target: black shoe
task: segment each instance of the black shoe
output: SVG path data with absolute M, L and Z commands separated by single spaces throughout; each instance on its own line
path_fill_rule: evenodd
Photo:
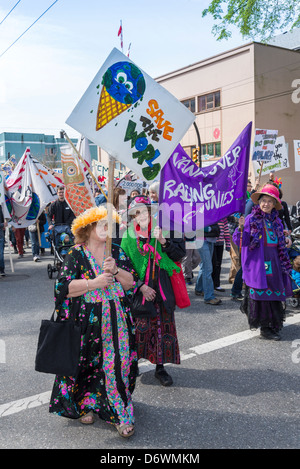
M 281 340 L 281 339 L 280 335 L 272 330 L 273 329 L 267 328 L 262 328 L 260 334 L 260 338 L 268 340 L 273 340 L 277 341 Z
M 204 297 L 204 293 L 202 290 L 201 292 L 196 290 L 195 291 L 195 295 Z
M 0 277 L 4 277 L 7 275 L 3 272 L 0 272 Z
M 155 375 L 155 376 L 160 382 L 163 386 L 171 386 L 173 383 L 172 377 L 168 374 L 164 368 L 165 367 L 158 367 L 160 368 L 156 368 Z
M 245 298 L 240 294 L 241 295 L 232 295 L 231 293 L 231 299 L 234 301 L 241 301 Z
M 222 300 L 221 299 L 213 298 L 214 299 L 206 300 L 205 299 L 204 303 L 212 305 L 217 305 L 222 304 Z
M 225 289 L 220 287 L 216 287 L 213 289 L 219 292 L 225 292 Z

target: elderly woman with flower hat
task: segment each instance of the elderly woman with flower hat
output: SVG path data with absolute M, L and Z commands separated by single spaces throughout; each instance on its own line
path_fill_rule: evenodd
M 122 437 L 130 437 L 134 431 L 134 416 L 132 398 L 137 370 L 137 353 L 135 347 L 134 327 L 126 292 L 134 288 L 137 278 L 130 261 L 120 246 L 112 243 L 111 255 L 106 255 L 107 221 L 107 210 L 103 207 L 93 207 L 80 215 L 73 221 L 72 230 L 75 237 L 75 244 L 66 255 L 55 286 L 56 297 L 67 286 L 67 294 L 63 305 L 66 317 L 72 314 L 81 327 L 82 333 L 80 356 L 76 376 L 56 376 L 50 403 L 50 412 L 74 419 L 80 419 L 81 423 L 92 424 L 96 415 L 115 426 Z
M 240 217 L 239 226 L 233 234 L 233 239 L 237 246 L 241 246 L 241 256 L 244 281 L 246 285 L 246 293 L 240 309 L 247 314 L 250 328 L 261 328 L 261 338 L 272 340 L 280 340 L 279 332 L 282 327 L 284 319 L 284 309 L 283 305 L 288 296 L 292 295 L 290 276 L 291 266 L 286 246 L 286 242 L 282 224 L 277 211 L 281 209 L 281 204 L 278 187 L 267 183 L 263 188 L 250 195 L 254 205 L 251 213 L 246 218 Z
M 171 284 L 170 277 L 174 271 L 180 270 L 176 263 L 186 255 L 184 239 L 178 239 L 166 238 L 161 229 L 156 224 L 151 213 L 156 210 L 156 206 L 152 204 L 150 198 L 143 196 L 137 196 L 130 200 L 128 208 L 128 215 L 133 219 L 123 237 L 121 246 L 131 260 L 139 278 L 138 287 L 146 300 L 154 303 L 156 314 L 152 317 L 143 317 L 136 319 L 136 338 L 138 354 L 138 358 L 144 358 L 156 365 L 155 376 L 163 386 L 169 386 L 173 384 L 172 378 L 163 367 L 165 363 L 180 364 L 179 348 L 175 322 L 175 299 Z M 151 281 L 153 277 L 153 265 L 155 282 Z

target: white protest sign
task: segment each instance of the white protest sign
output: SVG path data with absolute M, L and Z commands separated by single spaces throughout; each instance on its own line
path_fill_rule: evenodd
M 65 123 L 72 127 L 102 148 L 110 155 L 148 181 L 155 179 L 175 148 L 195 119 L 194 115 L 180 102 L 164 88 L 138 67 L 126 56 L 114 48 Z
M 148 184 L 140 179 L 132 181 L 129 181 L 125 179 L 124 179 L 117 185 L 120 187 L 125 190 L 126 190 L 127 195 L 130 195 L 133 190 L 138 190 L 141 194 L 143 189 L 148 187 Z
M 255 137 L 254 139 L 252 161 L 271 161 L 274 151 L 274 147 L 278 132 L 278 130 L 255 129 Z
M 98 178 L 98 177 L 107 179 L 108 177 L 108 167 L 94 160 L 92 162 L 92 171 L 97 180 Z M 121 171 L 117 169 L 115 169 L 114 172 L 114 178 L 119 179 L 123 177 L 125 173 L 124 171 Z
M 295 165 L 295 171 L 300 171 L 300 140 L 294 140 L 294 147 Z
M 272 157 L 270 161 L 266 162 L 266 161 L 260 162 L 264 164 L 263 165 L 262 170 L 259 161 L 253 161 L 253 167 L 255 176 L 258 176 L 261 170 L 261 176 L 265 175 L 272 171 L 276 171 L 283 170 L 289 168 L 288 145 L 286 144 L 284 136 L 279 136 L 276 140 L 274 148 L 274 152 Z

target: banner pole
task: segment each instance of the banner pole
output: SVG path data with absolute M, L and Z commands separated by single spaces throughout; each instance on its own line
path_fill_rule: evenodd
M 115 158 L 110 155 L 109 156 L 108 179 L 108 187 L 107 208 L 108 226 L 108 230 L 106 244 L 106 257 L 111 256 L 112 239 L 113 229 L 113 203 L 114 181 L 114 174 L 115 162 Z
M 39 224 L 39 220 L 37 217 L 36 224 L 38 236 L 39 246 L 41 249 L 41 237 Z
M 239 262 L 241 265 L 241 255 L 242 245 L 243 233 L 244 227 L 242 227 L 240 234 L 239 252 Z
M 155 239 L 154 256 L 153 260 L 152 275 L 152 279 L 154 283 L 155 275 L 155 268 L 156 260 L 157 244 L 157 239 Z
M 8 245 L 9 256 L 11 268 L 12 273 L 14 273 L 14 267 L 12 257 L 10 242 L 9 235 L 9 228 L 7 225 L 5 232 L 6 236 L 6 240 Z
M 258 178 L 258 183 L 260 183 L 260 180 L 263 167 L 264 161 L 262 161 L 260 166 L 260 170 Z

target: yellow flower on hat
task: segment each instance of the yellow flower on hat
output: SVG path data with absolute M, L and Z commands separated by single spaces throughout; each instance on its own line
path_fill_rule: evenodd
M 99 221 L 103 219 L 107 218 L 107 209 L 103 207 L 93 207 L 88 209 L 74 219 L 71 228 L 73 234 L 75 235 L 77 231 L 81 228 L 83 228 L 88 225 Z M 116 211 L 113 211 L 113 221 L 119 224 L 120 218 Z

